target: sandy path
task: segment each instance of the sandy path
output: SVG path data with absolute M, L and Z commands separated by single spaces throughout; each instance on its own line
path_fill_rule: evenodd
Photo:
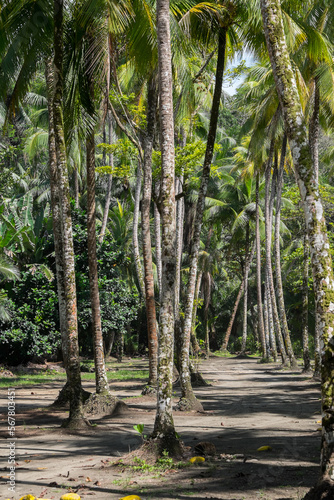
M 22 494 L 31 493 L 37 496 L 58 500 L 61 494 L 70 487 L 84 498 L 115 500 L 127 494 L 139 494 L 143 500 L 154 499 L 166 500 L 191 498 L 200 499 L 252 500 L 259 499 L 277 500 L 300 499 L 314 482 L 318 473 L 320 434 L 318 427 L 320 405 L 318 384 L 299 373 L 278 370 L 272 365 L 261 365 L 254 359 L 215 358 L 203 362 L 201 369 L 205 378 L 213 382 L 210 387 L 197 388 L 196 393 L 206 410 L 206 414 L 186 413 L 175 413 L 176 428 L 187 446 L 194 446 L 200 439 L 215 443 L 218 458 L 202 465 L 159 475 L 156 470 L 143 474 L 109 466 L 108 460 L 134 449 L 140 444 L 140 438 L 133 428 L 134 424 L 145 423 L 145 434 L 153 428 L 155 400 L 148 397 L 139 397 L 142 384 L 139 380 L 116 384 L 115 393 L 128 399 L 129 411 L 125 415 L 94 420 L 98 425 L 87 432 L 71 434 L 57 427 L 65 416 L 59 411 L 50 412 L 47 407 L 54 399 L 59 389 L 55 384 L 16 389 L 18 409 L 16 440 L 17 463 L 15 496 L 7 491 L 5 466 L 8 452 L 8 435 L 2 427 L 0 497 L 18 499 Z M 260 453 L 255 450 L 264 445 L 271 445 L 272 451 Z M 227 455 L 244 455 L 236 459 Z M 86 388 L 93 390 L 92 384 L 86 384 Z M 175 402 L 179 399 L 176 389 Z

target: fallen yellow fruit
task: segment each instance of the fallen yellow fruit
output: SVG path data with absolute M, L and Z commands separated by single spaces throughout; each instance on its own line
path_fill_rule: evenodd
M 36 500 L 34 496 L 30 494 L 27 494 L 20 498 L 20 500 Z
M 205 460 L 205 458 L 201 456 L 196 456 L 191 458 L 190 458 L 189 462 L 192 463 L 197 463 L 204 462 Z
M 63 495 L 62 495 L 60 499 L 61 500 L 81 500 L 81 498 L 78 494 L 72 493 L 67 493 Z
M 119 500 L 141 500 L 141 498 L 139 496 L 135 495 L 128 495 L 130 496 L 123 497 Z
M 265 451 L 271 451 L 272 449 L 272 447 L 270 446 L 263 446 L 257 449 L 258 452 Z

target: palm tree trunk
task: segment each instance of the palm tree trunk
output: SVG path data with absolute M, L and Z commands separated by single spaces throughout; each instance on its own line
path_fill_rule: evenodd
M 289 55 L 285 40 L 281 8 L 279 0 L 261 0 L 261 5 L 264 30 L 277 90 L 282 109 L 285 126 L 287 132 L 304 210 L 311 255 L 311 261 L 315 292 L 316 312 L 319 318 L 319 330 L 322 346 L 321 388 L 322 392 L 322 444 L 321 463 L 323 475 L 323 479 L 328 479 L 333 489 L 334 465 L 334 442 L 332 438 L 334 431 L 334 421 L 332 413 L 334 405 L 334 395 L 332 389 L 332 383 L 334 376 L 334 344 L 333 340 L 334 326 L 334 278 L 324 215 L 324 211 L 311 156 L 308 140 L 307 128 Z M 320 498 L 319 491 L 313 491 L 311 498 Z
M 102 223 L 101 229 L 98 242 L 101 244 L 103 241 L 107 225 L 111 198 L 112 178 L 112 174 L 108 174 L 106 197 Z M 109 129 L 108 144 L 113 144 L 113 129 L 111 115 L 109 118 Z M 109 165 L 113 168 L 113 154 L 109 154 Z
M 79 209 L 79 184 L 78 173 L 78 169 L 77 165 L 75 165 L 74 174 L 74 182 L 75 200 L 75 208 Z
M 136 272 L 138 281 L 139 291 L 142 298 L 145 298 L 145 288 L 143 272 L 141 262 L 139 249 L 138 234 L 139 215 L 140 207 L 141 186 L 142 178 L 142 174 L 141 165 L 139 160 L 137 168 L 137 173 L 135 193 L 134 211 L 133 218 L 133 226 L 132 241 L 134 256 Z
M 78 428 L 87 425 L 83 414 L 81 376 L 80 369 L 78 337 L 77 310 L 73 242 L 69 186 L 64 135 L 63 114 L 63 0 L 54 0 L 54 79 L 53 110 L 58 182 L 59 189 L 60 211 L 63 257 L 63 273 L 61 287 L 65 290 L 66 307 L 67 351 L 67 372 L 70 395 L 70 407 L 69 418 L 64 425 L 73 428 Z
M 309 140 L 313 162 L 313 166 L 315 175 L 316 183 L 319 184 L 319 144 L 320 122 L 319 118 L 320 116 L 320 99 L 319 78 L 317 75 L 314 79 L 314 105 L 312 117 L 311 116 L 309 127 Z
M 248 275 L 249 269 L 247 265 L 247 261 L 249 258 L 249 223 L 247 224 L 246 233 L 245 256 L 245 264 L 244 287 L 244 291 L 243 314 L 243 329 L 242 340 L 241 353 L 245 353 L 246 349 L 247 335 L 247 321 L 248 303 L 247 298 L 248 300 Z
M 53 95 L 53 68 L 51 59 L 47 59 L 45 63 L 45 72 L 48 101 L 49 128 L 48 143 L 49 158 L 50 180 L 51 202 L 53 229 L 56 268 L 57 286 L 59 312 L 60 328 L 62 344 L 62 348 L 63 362 L 66 369 L 67 366 L 67 339 L 66 316 L 66 303 L 65 290 L 63 286 L 64 281 L 63 270 L 63 253 L 62 246 L 61 223 L 59 188 L 57 168 L 57 162 L 55 138 L 52 97 Z
M 161 219 L 159 210 L 156 203 L 154 203 L 154 223 L 155 245 L 155 250 L 156 264 L 158 281 L 159 289 L 159 302 L 161 302 L 162 279 L 162 273 L 161 250 Z
M 147 102 L 147 126 L 146 135 L 144 139 L 143 184 L 142 211 L 142 233 L 145 295 L 147 322 L 149 357 L 149 377 L 148 386 L 156 387 L 157 377 L 158 347 L 157 326 L 155 302 L 151 239 L 150 222 L 150 212 L 152 188 L 152 155 L 155 127 L 156 105 L 157 105 L 156 82 L 152 78 L 148 83 Z
M 184 323 L 184 330 L 182 338 L 181 363 L 181 371 L 180 375 L 181 389 L 181 399 L 187 401 L 186 407 L 191 408 L 200 408 L 201 406 L 196 399 L 191 386 L 191 380 L 189 368 L 189 349 L 192 319 L 194 295 L 196 280 L 200 239 L 204 209 L 204 206 L 214 149 L 222 88 L 225 60 L 226 40 L 228 27 L 220 27 L 219 32 L 218 55 L 217 64 L 215 86 L 210 117 L 210 122 L 208 136 L 200 188 L 198 197 L 194 227 L 194 232 L 190 257 L 190 268 L 186 299 Z
M 175 166 L 172 81 L 172 64 L 170 33 L 169 0 L 157 0 L 158 69 L 159 79 L 160 133 L 161 157 L 161 183 L 160 194 L 162 225 L 162 284 L 160 314 L 158 363 L 158 382 L 157 409 L 154 427 L 153 436 L 158 439 L 158 446 L 160 453 L 165 449 L 172 455 L 180 452 L 179 441 L 175 434 L 175 430 L 172 412 L 172 393 L 174 338 L 174 299 L 176 264 L 176 247 L 175 243 L 176 221 L 175 180 Z
M 293 350 L 286 315 L 282 280 L 281 267 L 280 242 L 280 237 L 281 203 L 283 183 L 284 164 L 285 160 L 287 141 L 286 133 L 283 139 L 280 164 L 278 174 L 276 198 L 275 230 L 274 240 L 275 250 L 275 262 L 276 282 L 276 286 L 280 318 L 282 326 L 285 342 L 287 354 L 289 358 L 291 367 L 297 368 L 297 362 Z
M 266 270 L 270 297 L 267 299 L 271 301 L 272 314 L 274 321 L 275 330 L 277 335 L 278 343 L 281 354 L 283 364 L 287 363 L 287 357 L 284 345 L 277 308 L 276 297 L 273 283 L 272 264 L 271 257 L 272 213 L 273 201 L 274 195 L 273 197 L 274 183 L 272 187 L 272 196 L 270 196 L 270 184 L 271 170 L 274 148 L 274 143 L 272 139 L 269 157 L 265 174 L 266 180 L 266 185 L 265 220 L 266 242 Z
M 197 309 L 198 303 L 199 293 L 201 286 L 203 273 L 199 271 L 196 282 L 194 298 L 194 302 L 192 318 L 191 340 L 191 344 L 193 351 L 193 352 L 196 356 L 199 353 L 200 349 L 200 347 L 197 340 L 196 333 L 196 325 Z
M 267 354 L 265 335 L 264 319 L 263 315 L 262 298 L 262 292 L 261 288 L 262 284 L 261 273 L 261 251 L 260 228 L 260 216 L 259 193 L 259 183 L 260 175 L 258 172 L 256 175 L 256 256 L 257 296 L 258 327 L 263 357 L 266 358 Z
M 309 348 L 309 344 L 308 317 L 308 289 L 309 267 L 309 252 L 308 241 L 307 236 L 305 231 L 304 240 L 304 246 L 303 269 L 303 280 L 302 291 L 303 295 L 302 302 L 302 331 L 303 353 L 303 357 L 304 365 L 303 372 L 309 372 L 311 369 L 310 357 Z
M 109 393 L 109 388 L 105 364 L 103 344 L 102 326 L 101 321 L 100 305 L 98 281 L 97 259 L 96 250 L 96 227 L 95 204 L 95 151 L 94 132 L 91 132 L 86 139 L 86 159 L 87 181 L 87 235 L 88 257 L 90 296 L 92 315 L 92 322 L 93 338 L 94 354 L 96 389 L 97 394 Z
M 264 324 L 264 333 L 265 337 L 266 353 L 266 360 L 269 361 L 270 357 L 270 351 L 271 347 L 270 346 L 271 342 L 270 341 L 270 333 L 271 329 L 269 326 L 268 302 L 267 297 L 268 299 L 268 294 L 267 279 L 265 275 L 264 294 L 263 308 Z
M 272 356 L 275 362 L 277 362 L 277 348 L 275 334 L 275 330 L 273 318 L 272 304 L 271 299 L 269 284 L 269 280 L 268 271 L 266 273 L 265 288 L 266 286 L 266 303 L 268 319 L 268 324 L 269 340 L 268 345 L 270 345 L 271 351 Z M 279 341 L 279 343 L 281 349 L 281 344 Z

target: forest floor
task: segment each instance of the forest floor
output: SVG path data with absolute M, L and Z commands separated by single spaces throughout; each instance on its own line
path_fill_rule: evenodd
M 216 448 L 216 456 L 202 463 L 179 469 L 174 468 L 166 471 L 139 463 L 136 470 L 111 464 L 116 459 L 140 446 L 141 437 L 132 426 L 143 422 L 145 435 L 152 432 L 155 414 L 155 397 L 139 396 L 145 381 L 135 377 L 131 380 L 115 382 L 112 386 L 112 393 L 122 398 L 129 406 L 123 414 L 90 419 L 96 426 L 86 430 L 72 433 L 59 427 L 67 413 L 47 407 L 55 400 L 62 385 L 61 381 L 16 388 L 16 495 L 7 490 L 7 472 L 8 445 L 7 416 L 2 414 L 1 451 L 0 498 L 18 499 L 21 495 L 30 493 L 38 497 L 57 500 L 67 491 L 77 492 L 82 499 L 115 500 L 127 495 L 137 494 L 144 500 L 154 499 L 167 500 L 175 499 L 278 500 L 300 500 L 316 480 L 319 473 L 320 425 L 320 397 L 319 384 L 299 371 L 282 370 L 277 364 L 259 364 L 256 358 L 247 359 L 213 357 L 201 363 L 201 370 L 206 380 L 210 381 L 210 386 L 196 388 L 195 393 L 205 408 L 205 413 L 175 412 L 175 426 L 185 445 L 192 448 L 202 441 L 213 442 Z M 140 358 L 131 358 L 131 369 L 135 372 L 147 368 L 147 361 Z M 94 392 L 94 381 L 84 381 L 84 388 Z M 260 446 L 271 446 L 271 451 L 257 451 Z M 178 401 L 179 390 L 176 386 L 174 402 Z M 13 382 L 8 378 L 8 386 L 13 387 Z M 1 393 L 7 399 L 7 389 Z M 8 405 L 2 400 L 2 409 Z

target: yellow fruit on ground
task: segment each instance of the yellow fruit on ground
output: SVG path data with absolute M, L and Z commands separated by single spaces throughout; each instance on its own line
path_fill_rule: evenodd
M 72 493 L 67 493 L 63 495 L 62 495 L 60 499 L 61 500 L 81 500 L 81 498 L 78 494 Z
M 205 458 L 201 456 L 197 456 L 190 458 L 189 462 L 192 463 L 200 463 L 205 461 Z
M 263 446 L 257 449 L 258 452 L 265 451 L 271 451 L 272 449 L 272 447 L 270 446 Z
M 36 499 L 33 495 L 29 494 L 27 494 L 20 498 L 20 500 L 36 500 Z
M 139 496 L 135 495 L 128 495 L 130 496 L 123 497 L 120 499 L 118 500 L 141 500 L 141 498 Z

